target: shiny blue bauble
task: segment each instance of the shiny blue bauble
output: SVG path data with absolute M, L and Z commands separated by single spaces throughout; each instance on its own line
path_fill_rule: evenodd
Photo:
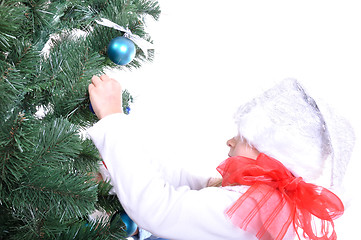
M 129 39 L 125 37 L 120 37 L 113 38 L 111 41 L 108 46 L 107 53 L 108 56 L 110 60 L 119 65 L 125 65 L 132 61 L 134 58 L 136 54 L 136 48 L 134 43 Z
M 125 212 L 121 212 L 123 213 L 120 213 L 120 216 L 122 220 L 126 227 L 126 230 L 127 236 L 132 236 L 130 235 L 134 234 L 137 229 L 138 226 L 137 225 Z

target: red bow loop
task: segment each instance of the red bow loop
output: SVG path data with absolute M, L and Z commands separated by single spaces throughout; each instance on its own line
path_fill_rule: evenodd
M 241 196 L 234 205 L 229 208 L 226 213 L 231 219 L 233 223 L 243 229 L 254 233 L 258 238 L 263 240 L 274 239 L 279 240 L 283 238 L 287 232 L 289 227 L 292 222 L 296 233 L 298 228 L 302 228 L 305 237 L 309 239 L 326 240 L 331 240 L 336 239 L 336 234 L 334 230 L 334 225 L 332 220 L 342 215 L 344 210 L 342 202 L 334 193 L 320 186 L 304 182 L 302 177 L 296 177 L 280 162 L 266 155 L 261 153 L 256 160 L 243 157 L 232 157 L 223 162 L 217 169 L 221 174 L 223 178 L 222 186 L 239 185 L 247 185 L 251 186 L 246 193 Z M 314 217 L 319 218 L 322 222 L 320 231 L 322 236 L 318 237 L 312 226 Z M 333 230 L 329 235 L 329 229 Z
M 342 215 L 344 211 L 344 207 L 341 200 L 333 193 L 327 189 L 310 183 L 302 182 L 298 187 L 297 191 L 297 195 L 296 199 L 298 208 L 302 208 L 306 210 L 312 214 L 320 219 L 330 221 L 336 219 Z

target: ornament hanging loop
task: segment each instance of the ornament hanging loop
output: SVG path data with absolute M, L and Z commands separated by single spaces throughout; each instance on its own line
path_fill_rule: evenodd
M 125 32 L 123 36 L 130 39 L 130 35 L 128 31 L 130 31 L 128 27 L 127 26 L 127 31 Z
M 100 18 L 100 20 L 95 20 L 98 24 L 115 29 L 119 31 L 124 32 L 124 37 L 125 37 L 131 40 L 141 49 L 144 54 L 147 59 L 148 57 L 148 50 L 150 49 L 154 49 L 153 44 L 143 39 L 139 36 L 135 34 L 132 33 L 128 27 L 126 28 L 123 27 L 105 18 Z

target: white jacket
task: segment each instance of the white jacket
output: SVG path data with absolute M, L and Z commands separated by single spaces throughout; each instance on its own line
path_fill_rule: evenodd
M 134 151 L 134 147 L 142 140 L 134 137 L 129 129 L 133 124 L 129 123 L 128 117 L 122 114 L 114 114 L 104 118 L 89 129 L 88 133 L 99 151 L 109 171 L 115 191 L 127 214 L 142 228 L 160 237 L 175 240 L 255 240 L 258 239 L 249 233 L 233 225 L 229 219 L 224 215 L 225 210 L 229 207 L 239 198 L 246 188 L 232 187 L 224 188 L 206 187 L 208 179 L 196 177 L 181 169 L 168 173 L 166 178 L 159 172 L 154 170 L 150 160 L 143 156 L 141 151 Z

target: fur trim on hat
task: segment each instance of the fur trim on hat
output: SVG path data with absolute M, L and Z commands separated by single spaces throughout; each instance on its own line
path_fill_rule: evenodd
M 314 99 L 310 97 L 296 80 L 292 79 L 286 79 L 260 96 L 240 107 L 235 115 L 235 119 L 238 127 L 239 135 L 247 140 L 250 145 L 254 146 L 257 150 L 266 154 L 280 161 L 296 176 L 301 176 L 307 181 L 313 181 L 321 176 L 326 160 L 334 155 L 335 151 L 333 148 L 338 147 L 331 143 L 330 133 L 327 127 L 332 124 L 327 123 L 324 118 Z M 342 163 L 347 165 L 348 160 Z

